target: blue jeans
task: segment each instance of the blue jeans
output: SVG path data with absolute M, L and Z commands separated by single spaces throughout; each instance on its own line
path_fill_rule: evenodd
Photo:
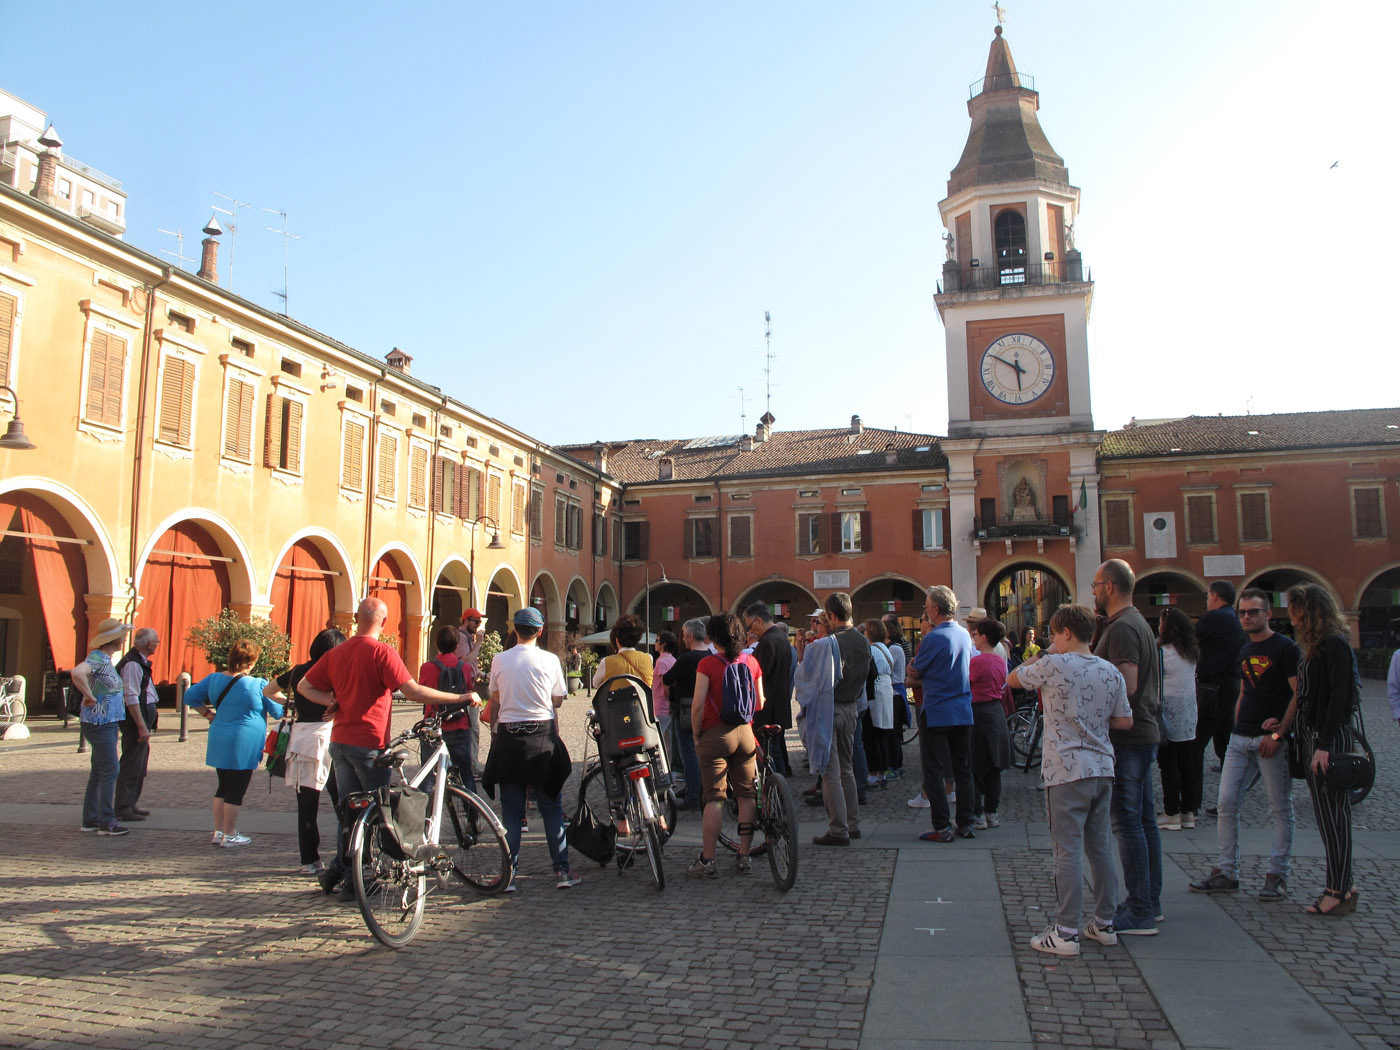
M 90 745 L 91 768 L 84 799 L 82 824 L 89 827 L 105 827 L 115 821 L 114 798 L 119 771 L 118 743 L 119 723 L 114 722 L 101 725 L 82 723 L 81 730 Z
M 475 792 L 477 788 L 472 761 L 475 755 L 475 741 L 473 732 L 467 728 L 442 731 L 441 738 L 445 745 L 453 767 L 457 769 L 461 781 L 468 790 Z M 436 749 L 436 745 L 431 746 L 425 742 L 419 741 L 420 762 L 426 763 Z M 419 786 L 424 792 L 431 792 L 435 786 L 436 772 L 429 774 Z
M 534 785 L 535 800 L 542 817 L 554 871 L 565 872 L 570 870 L 560 797 L 549 798 L 539 785 Z M 526 813 L 527 785 L 513 783 L 500 783 L 502 818 L 504 820 L 513 870 L 517 866 L 522 830 L 521 825 Z
M 391 769 L 374 767 L 373 762 L 380 750 L 333 742 L 328 746 L 341 805 L 337 809 L 339 831 L 336 857 L 332 866 L 333 871 L 344 872 L 349 829 L 344 809 L 344 802 L 350 794 L 374 790 L 390 783 Z
M 1295 822 L 1288 765 L 1288 744 L 1282 742 L 1272 757 L 1264 758 L 1259 753 L 1260 737 L 1231 734 L 1222 767 L 1218 803 L 1218 828 L 1219 866 L 1223 874 L 1235 879 L 1239 877 L 1239 801 L 1248 783 L 1257 775 L 1263 781 L 1268 795 L 1274 826 L 1274 832 L 1268 873 L 1286 878 L 1289 874 Z
M 1110 812 L 1114 834 L 1117 839 L 1125 886 L 1125 899 L 1119 909 L 1136 920 L 1150 923 L 1159 912 L 1162 883 L 1161 844 L 1155 817 L 1151 773 L 1157 750 L 1157 744 L 1115 746 L 1115 778 Z
M 678 712 L 674 717 L 674 726 L 679 743 L 679 749 L 683 767 L 687 805 L 700 805 L 702 788 L 699 764 L 693 734 L 693 729 L 688 704 L 683 712 Z

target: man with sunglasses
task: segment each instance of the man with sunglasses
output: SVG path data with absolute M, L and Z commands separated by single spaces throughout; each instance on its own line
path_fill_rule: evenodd
M 1274 825 L 1269 867 L 1257 899 L 1273 903 L 1286 898 L 1295 821 L 1292 800 L 1287 735 L 1296 714 L 1300 652 L 1293 640 L 1273 632 L 1269 626 L 1270 598 L 1266 592 L 1250 587 L 1240 594 L 1239 616 L 1248 639 L 1236 658 L 1242 678 L 1242 692 L 1233 712 L 1234 725 L 1222 766 L 1218 804 L 1218 863 L 1207 877 L 1191 882 L 1190 890 L 1200 893 L 1226 893 L 1239 889 L 1239 800 L 1254 776 L 1264 781 Z

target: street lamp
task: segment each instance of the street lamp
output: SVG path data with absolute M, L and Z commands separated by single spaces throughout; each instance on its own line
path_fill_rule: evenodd
M 645 568 L 645 610 L 646 620 L 644 626 L 644 636 L 651 633 L 650 612 L 650 579 L 649 574 L 651 565 L 656 564 L 660 569 L 660 578 L 657 583 L 669 583 L 665 574 L 664 567 L 659 561 L 649 561 Z
M 32 450 L 37 447 L 26 437 L 19 415 L 19 408 L 17 396 L 12 388 L 6 385 L 0 385 L 0 390 L 8 393 L 14 402 L 14 413 L 5 433 L 0 439 L 0 448 L 14 450 Z
M 476 543 L 476 526 L 483 522 L 489 522 L 493 530 L 492 538 L 486 549 L 491 550 L 497 550 L 506 549 L 499 536 L 499 525 L 492 517 L 482 514 L 471 522 L 472 530 L 469 571 L 473 592 L 476 586 L 475 565 Z M 483 590 L 482 600 L 484 606 L 486 594 Z

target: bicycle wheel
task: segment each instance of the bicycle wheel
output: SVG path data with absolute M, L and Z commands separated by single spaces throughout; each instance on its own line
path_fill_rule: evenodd
M 919 729 L 916 720 L 916 723 L 906 727 L 906 732 L 902 742 L 906 745 L 917 741 L 919 733 Z
M 1008 720 L 1008 726 L 1015 765 L 1023 770 L 1028 770 L 1038 754 L 1041 728 L 1039 712 L 1033 707 L 1025 707 L 1015 710 Z
M 7 711 L 0 718 L 0 723 L 19 724 L 25 722 L 26 712 L 26 707 L 24 702 L 17 694 L 8 698 Z
M 446 789 L 440 844 L 452 863 L 453 873 L 457 879 L 484 894 L 502 893 L 511 881 L 510 854 L 505 831 L 495 814 L 480 797 L 458 786 L 450 785 Z
M 358 905 L 369 931 L 385 946 L 396 949 L 409 943 L 419 929 L 423 917 L 426 888 L 426 880 L 422 867 L 394 857 L 384 851 L 384 816 L 379 806 L 372 806 L 361 815 L 353 832 L 348 860 Z
M 761 823 L 765 830 L 768 858 L 777 889 L 786 892 L 794 885 L 797 872 L 798 831 L 796 801 L 790 783 L 780 774 L 770 771 L 765 780 Z

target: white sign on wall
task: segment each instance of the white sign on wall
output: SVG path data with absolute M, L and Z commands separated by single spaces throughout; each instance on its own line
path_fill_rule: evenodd
M 813 583 L 814 589 L 823 590 L 840 590 L 850 588 L 850 575 L 849 570 L 828 570 L 826 571 L 813 571 Z
M 1210 578 L 1231 577 L 1243 577 L 1246 573 L 1244 555 L 1203 556 L 1203 575 Z
M 1177 547 L 1175 523 L 1175 512 L 1150 512 L 1143 515 L 1143 528 L 1145 555 L 1147 559 L 1174 559 L 1177 555 Z

